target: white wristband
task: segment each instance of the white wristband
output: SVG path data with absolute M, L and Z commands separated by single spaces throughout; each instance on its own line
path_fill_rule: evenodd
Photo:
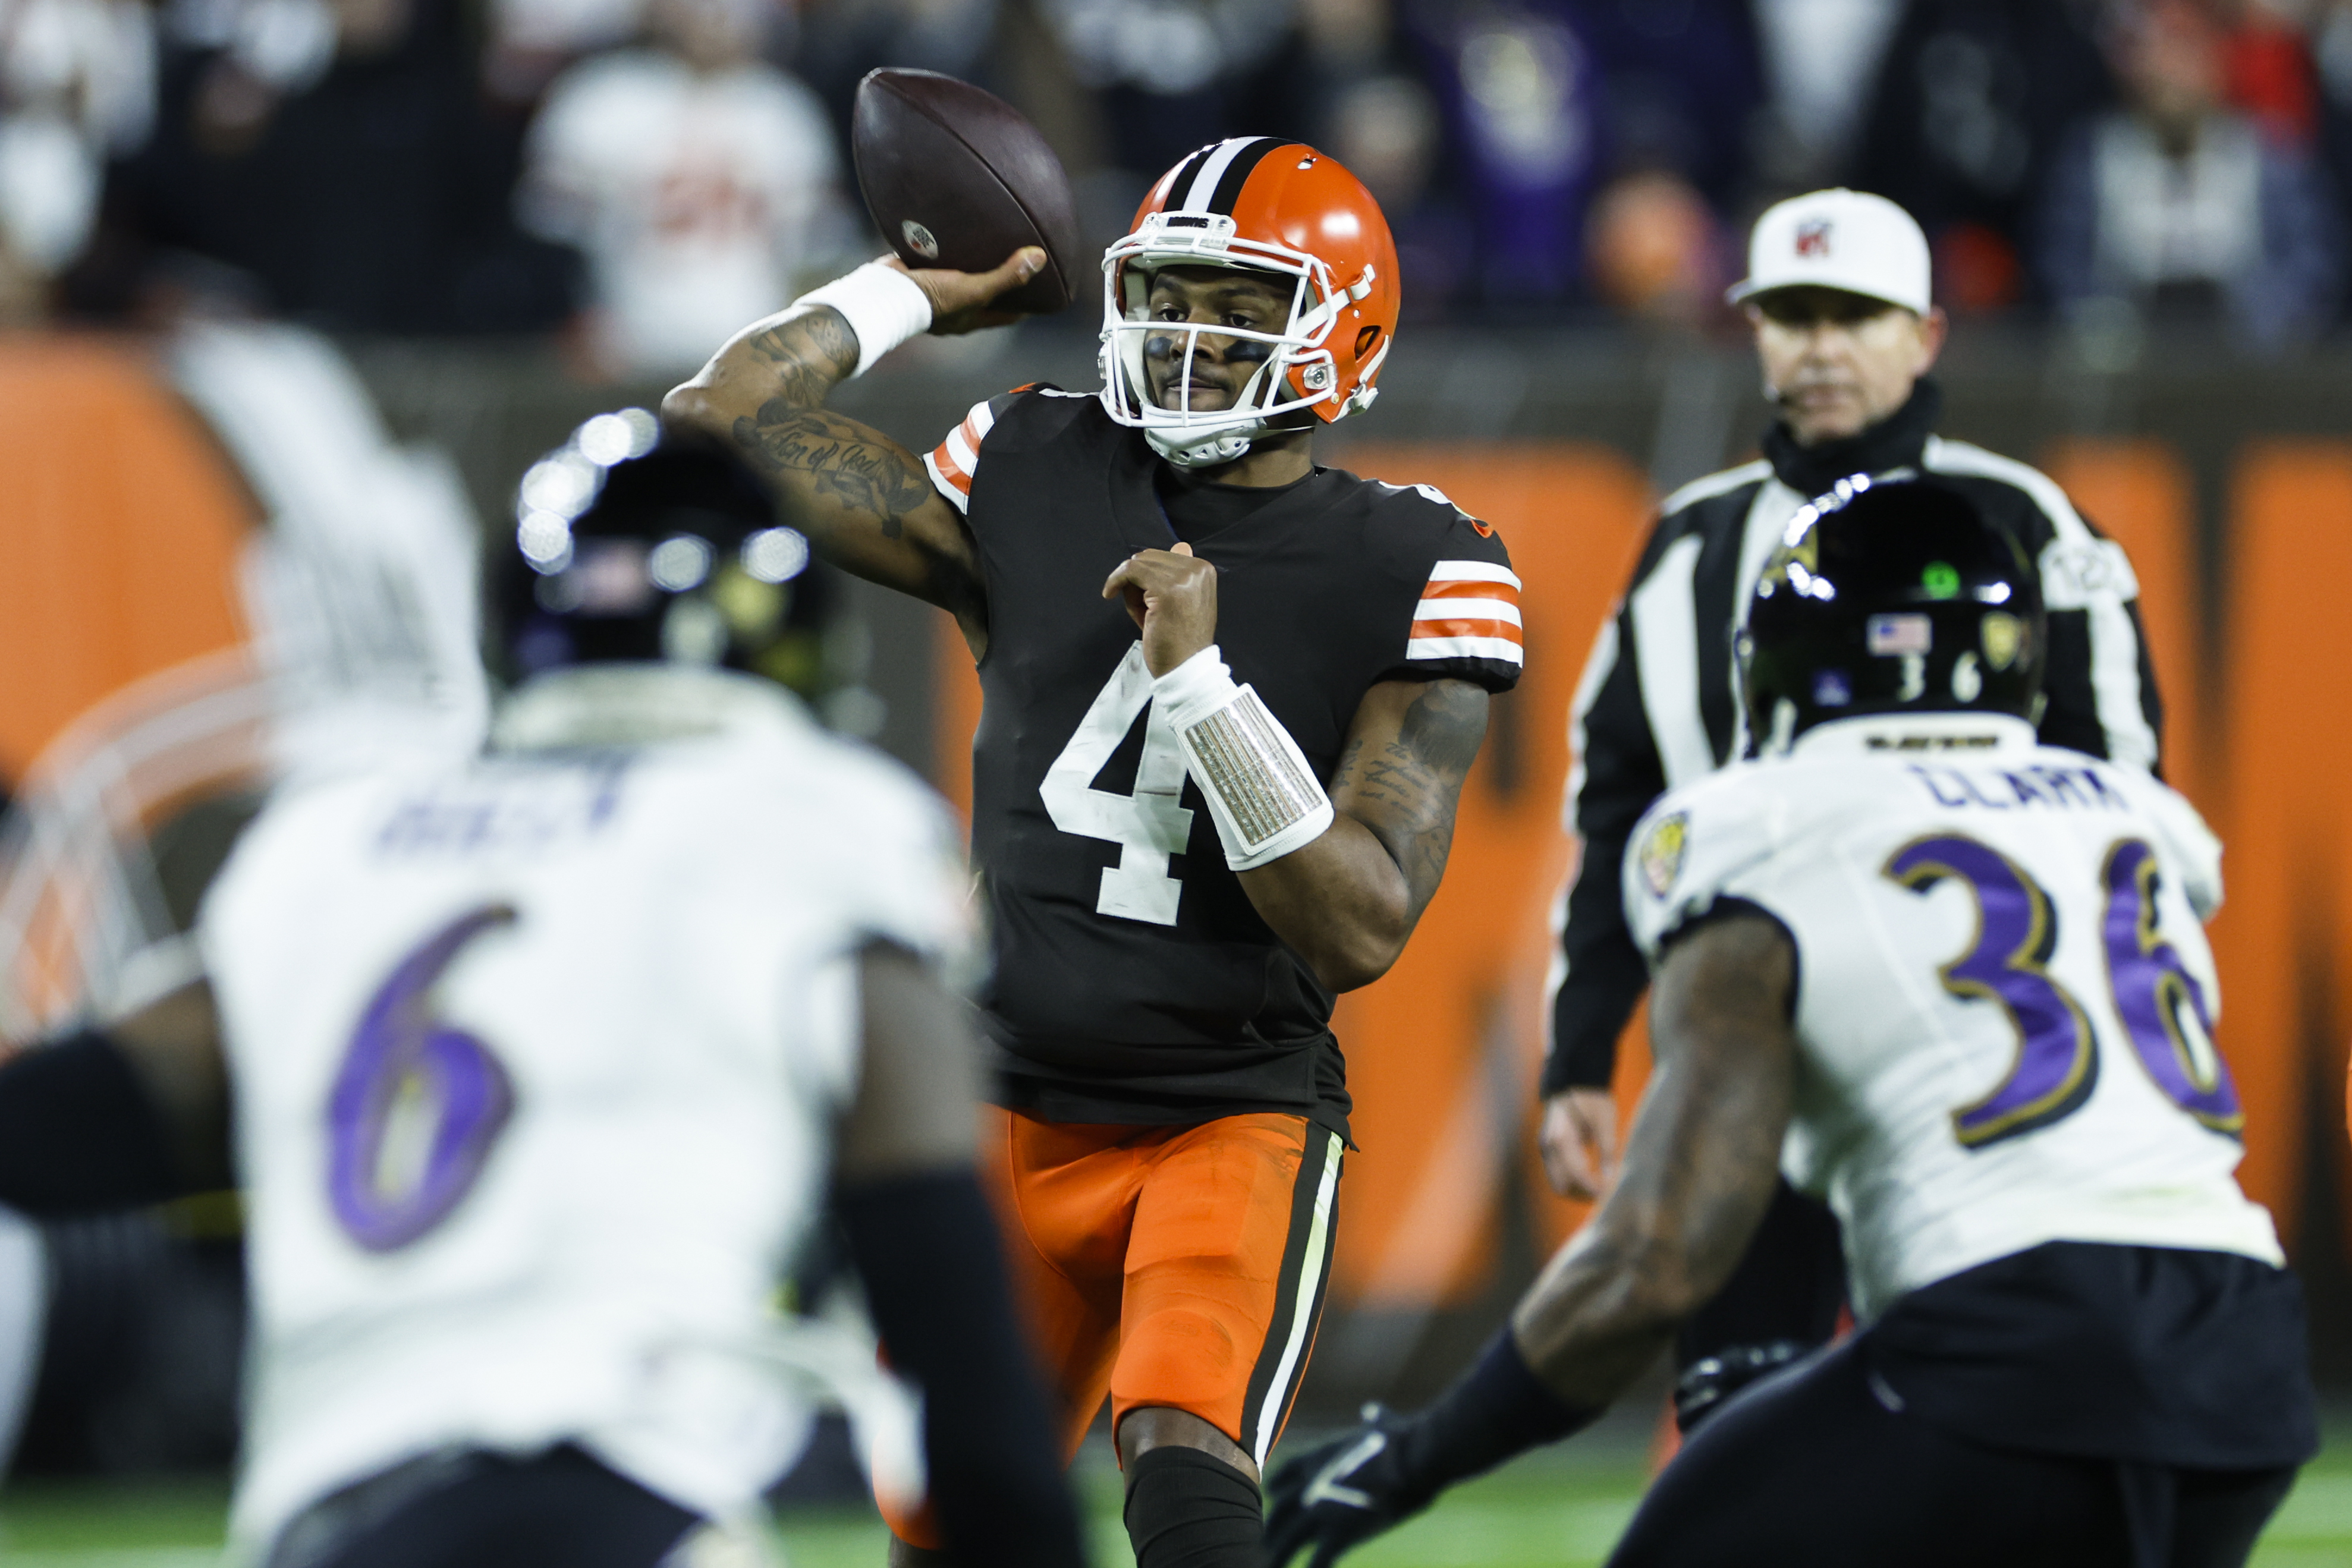
M 1299 849 L 1329 829 L 1335 810 L 1296 742 L 1250 686 L 1235 685 L 1213 643 L 1155 681 L 1152 696 L 1183 747 L 1192 778 L 1200 785 L 1232 870 L 1250 870 Z
M 861 357 L 852 377 L 862 375 L 891 350 L 929 329 L 933 319 L 930 298 L 908 274 L 878 262 L 870 262 L 793 301 L 792 309 L 815 306 L 828 306 L 842 316 L 858 340 Z

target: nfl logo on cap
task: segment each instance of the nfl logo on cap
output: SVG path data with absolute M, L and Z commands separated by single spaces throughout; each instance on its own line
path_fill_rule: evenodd
M 1932 306 L 1929 246 L 1916 222 L 1898 205 L 1882 196 L 1839 188 L 1811 193 L 1776 204 L 1761 214 L 1750 237 L 1748 277 L 1727 292 L 1729 300 L 1737 304 L 1770 290 L 1801 287 L 1826 287 L 1876 298 L 1924 315 Z

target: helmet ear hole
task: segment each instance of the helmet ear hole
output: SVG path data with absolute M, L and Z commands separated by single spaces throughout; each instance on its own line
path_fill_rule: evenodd
M 1380 339 L 1382 329 L 1381 326 L 1375 324 L 1364 327 L 1357 332 L 1354 347 L 1354 356 L 1360 362 L 1370 353 Z

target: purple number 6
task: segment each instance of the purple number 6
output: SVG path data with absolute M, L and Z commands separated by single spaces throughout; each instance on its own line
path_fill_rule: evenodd
M 2057 943 L 2055 914 L 2048 894 L 2031 876 L 1996 851 L 1966 836 L 1948 835 L 1917 840 L 1895 853 L 1884 873 L 1914 892 L 1924 893 L 1949 876 L 1968 885 L 1978 910 L 1978 936 L 1962 955 L 1939 970 L 1945 989 L 1959 997 L 1994 1000 L 2007 1011 L 2020 1039 L 2011 1071 L 1990 1094 L 1951 1113 L 1956 1136 L 1964 1146 L 1981 1147 L 2049 1125 L 2081 1107 L 2096 1085 L 2098 1059 L 2092 1030 L 2080 1006 L 2044 968 Z
M 513 908 L 495 904 L 473 911 L 439 931 L 400 964 L 371 999 L 337 1077 L 329 1105 L 331 1202 L 339 1222 L 359 1247 L 386 1252 L 412 1244 L 444 1220 L 469 1190 L 515 1103 L 507 1071 L 480 1039 L 438 1022 L 428 1011 L 431 988 L 463 946 L 482 934 L 517 920 Z
M 2158 932 L 2155 883 L 2158 869 L 2154 849 L 2139 840 L 2123 840 L 2111 848 L 2103 873 L 2107 896 L 2103 932 L 2111 985 L 2118 1011 L 2138 1056 L 2158 1086 L 2193 1119 L 2216 1131 L 2236 1135 L 2242 1128 L 2242 1113 L 2228 1068 L 2211 1044 L 2210 1019 L 2203 991 L 2173 946 Z

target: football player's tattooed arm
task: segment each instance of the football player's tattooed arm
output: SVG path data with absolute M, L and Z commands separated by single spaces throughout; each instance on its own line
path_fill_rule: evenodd
M 761 319 L 731 338 L 696 377 L 670 392 L 663 404 L 667 425 L 718 442 L 740 453 L 770 485 L 783 519 L 807 535 L 828 560 L 860 576 L 934 604 L 954 614 L 976 654 L 985 646 L 984 594 L 971 536 L 955 509 L 936 492 L 919 457 L 880 432 L 823 406 L 833 387 L 854 372 L 861 354 L 856 335 L 838 311 L 821 306 Z M 1042 253 L 1024 250 L 993 271 L 977 275 L 927 269 L 909 274 L 933 300 L 934 332 L 959 332 L 1013 318 L 984 310 L 988 301 L 1033 275 Z
M 1486 691 L 1464 680 L 1441 679 L 1425 682 L 1394 681 L 1373 685 L 1359 706 L 1328 791 L 1336 814 L 1330 829 L 1301 849 L 1239 875 L 1260 915 L 1336 990 L 1349 990 L 1376 980 L 1393 965 L 1439 884 L 1447 861 L 1461 789 L 1485 734 L 1489 699 Z
M 1584 1407 L 1604 1406 L 1643 1373 L 1671 1340 L 1677 1324 L 1715 1295 L 1731 1274 L 1771 1199 L 1791 1103 L 1797 1049 L 1791 1020 L 1796 954 L 1782 926 L 1760 914 L 1729 914 L 1708 921 L 1672 946 L 1654 984 L 1651 1027 L 1655 1067 L 1631 1134 L 1622 1176 L 1590 1224 L 1555 1256 L 1513 1314 L 1513 1333 L 1526 1362 L 1562 1401 Z
M 1653 998 L 1655 1067 L 1633 1132 L 1624 1174 L 1591 1223 L 1553 1258 L 1486 1353 L 1430 1407 L 1411 1417 L 1371 1409 L 1356 1430 L 1290 1460 L 1271 1479 L 1267 1557 L 1278 1564 L 1311 1546 L 1313 1568 L 1326 1568 L 1348 1550 L 1424 1508 L 1446 1487 L 1589 1424 L 1654 1363 L 1681 1322 L 1718 1291 L 1747 1248 L 1774 1191 L 1780 1145 L 1790 1114 L 1795 1053 L 1789 1015 L 1794 979 L 1794 953 L 1780 924 L 1758 914 L 1727 912 L 1687 932 L 1669 951 Z

